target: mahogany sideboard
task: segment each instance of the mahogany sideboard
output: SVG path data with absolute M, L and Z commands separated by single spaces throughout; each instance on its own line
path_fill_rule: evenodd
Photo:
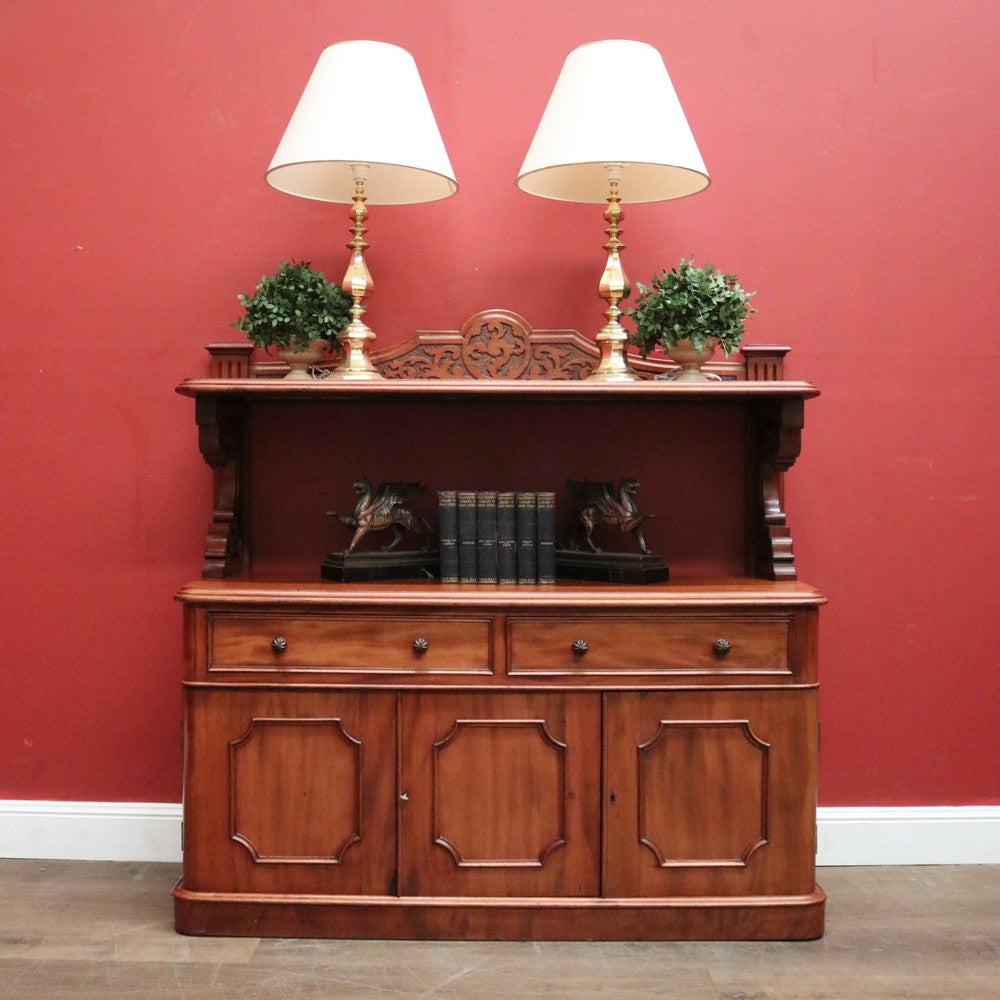
M 693 385 L 647 380 L 629 384 L 592 384 L 579 380 L 595 356 L 582 338 L 538 338 L 516 315 L 493 311 L 473 318 L 457 339 L 429 334 L 378 359 L 390 378 L 371 383 L 286 382 L 246 367 L 184 382 L 177 391 L 195 399 L 201 451 L 214 473 L 215 495 L 202 578 L 183 587 L 185 730 L 183 877 L 174 892 L 176 929 L 189 934 L 394 938 L 535 939 L 806 939 L 822 935 L 825 895 L 815 883 L 818 591 L 797 581 L 781 480 L 798 455 L 804 402 L 818 393 L 811 385 L 780 379 L 780 363 L 762 375 L 745 361 L 721 363 L 722 381 Z M 323 481 L 351 483 L 363 455 L 416 453 L 437 474 L 460 475 L 462 453 L 437 467 L 443 427 L 499 428 L 527 408 L 535 434 L 488 457 L 488 466 L 512 476 L 526 448 L 542 447 L 546 428 L 578 427 L 578 439 L 560 443 L 566 469 L 629 463 L 661 492 L 684 480 L 702 459 L 690 442 L 668 446 L 672 427 L 716 427 L 719 440 L 737 438 L 727 494 L 703 502 L 737 514 L 719 549 L 706 563 L 679 543 L 669 583 L 636 586 L 559 581 L 553 586 L 446 584 L 433 580 L 358 584 L 321 582 L 314 537 L 288 541 L 271 523 L 286 489 L 264 481 L 318 466 Z M 453 357 L 489 324 L 506 336 L 508 316 L 523 350 L 548 358 L 542 373 L 526 363 L 514 377 L 427 372 L 427 357 Z M 281 446 L 290 427 L 328 443 L 314 464 Z M 352 448 L 341 436 L 354 418 L 369 432 Z M 669 510 L 656 515 L 661 541 L 675 531 Z M 659 430 L 651 434 L 621 424 L 621 414 Z M 672 455 L 668 476 L 659 480 L 662 446 Z M 622 453 L 599 458 L 617 440 Z

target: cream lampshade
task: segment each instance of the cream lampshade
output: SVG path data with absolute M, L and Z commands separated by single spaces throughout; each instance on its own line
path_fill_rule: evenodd
M 347 246 L 353 253 L 342 286 L 353 297 L 352 320 L 344 332 L 344 358 L 333 373 L 334 377 L 365 380 L 380 377 L 367 356 L 367 346 L 376 336 L 362 321 L 365 297 L 373 292 L 373 282 L 364 259 L 367 203 L 374 205 L 404 205 L 443 199 L 455 194 L 459 188 L 413 57 L 400 47 L 376 41 L 347 41 L 330 46 L 322 52 L 265 175 L 268 184 L 281 191 L 309 199 L 352 205 L 353 239 Z
M 621 325 L 619 303 L 631 291 L 620 260 L 621 204 L 668 200 L 694 194 L 709 186 L 709 176 L 659 51 L 644 42 L 607 39 L 581 46 L 568 54 L 517 178 L 518 187 L 531 194 L 551 199 L 588 203 L 607 203 L 608 259 L 599 292 L 608 303 L 606 326 L 596 335 L 602 359 L 590 377 L 606 381 L 635 380 L 626 358 L 627 333 Z

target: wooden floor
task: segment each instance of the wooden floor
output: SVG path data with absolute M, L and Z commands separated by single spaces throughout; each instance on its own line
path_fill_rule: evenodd
M 175 865 L 0 860 L 0 1000 L 123 1000 L 377 1000 L 487 998 L 544 998 L 550 1000 L 667 998 L 727 1000 L 776 1000 L 780 998 L 945 998 L 1000 998 L 1000 866 L 864 868 L 823 868 L 819 880 L 829 894 L 826 937 L 807 943 L 435 943 L 189 938 L 173 933 L 171 889 L 180 872 Z

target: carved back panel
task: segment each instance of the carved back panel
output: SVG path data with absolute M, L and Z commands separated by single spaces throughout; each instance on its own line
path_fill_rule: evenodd
M 599 362 L 600 352 L 595 342 L 574 330 L 535 330 L 523 317 L 513 311 L 495 308 L 478 312 L 465 321 L 460 329 L 448 331 L 419 331 L 411 338 L 372 353 L 372 364 L 388 379 L 483 379 L 580 380 L 586 378 Z M 783 377 L 783 359 L 789 348 L 784 346 L 744 345 L 739 355 L 711 360 L 703 368 L 725 380 L 780 381 Z M 212 377 L 279 377 L 289 370 L 285 364 L 271 360 L 251 361 L 252 347 L 248 344 L 208 344 L 212 359 Z M 677 367 L 663 356 L 644 359 L 632 353 L 629 364 L 641 378 L 650 378 Z M 318 367 L 333 368 L 334 360 Z
M 385 378 L 578 380 L 586 378 L 599 362 L 600 354 L 597 344 L 573 330 L 535 330 L 520 314 L 504 309 L 489 309 L 474 314 L 457 331 L 419 331 L 413 338 L 372 354 L 373 364 Z M 788 349 L 783 347 L 758 347 L 753 349 L 753 364 L 748 376 L 749 352 L 746 361 L 736 358 L 710 361 L 704 368 L 726 380 L 739 380 L 760 377 L 754 372 L 767 370 L 766 378 L 781 378 L 782 358 Z M 640 377 L 649 378 L 676 366 L 665 358 L 642 358 L 632 355 L 629 362 Z

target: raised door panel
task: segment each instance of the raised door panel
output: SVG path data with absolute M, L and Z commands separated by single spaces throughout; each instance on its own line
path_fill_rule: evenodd
M 600 695 L 498 693 L 494 694 L 407 694 L 401 698 L 400 779 L 400 895 L 589 896 L 599 893 L 599 779 Z
M 186 785 L 185 887 L 192 891 L 311 893 L 387 893 L 392 889 L 395 866 L 394 823 L 395 700 L 393 695 L 365 693 L 283 692 L 189 689 Z
M 816 714 L 814 690 L 788 690 L 610 694 L 605 695 L 605 832 L 603 892 L 609 896 L 789 895 L 811 893 L 814 887 Z

